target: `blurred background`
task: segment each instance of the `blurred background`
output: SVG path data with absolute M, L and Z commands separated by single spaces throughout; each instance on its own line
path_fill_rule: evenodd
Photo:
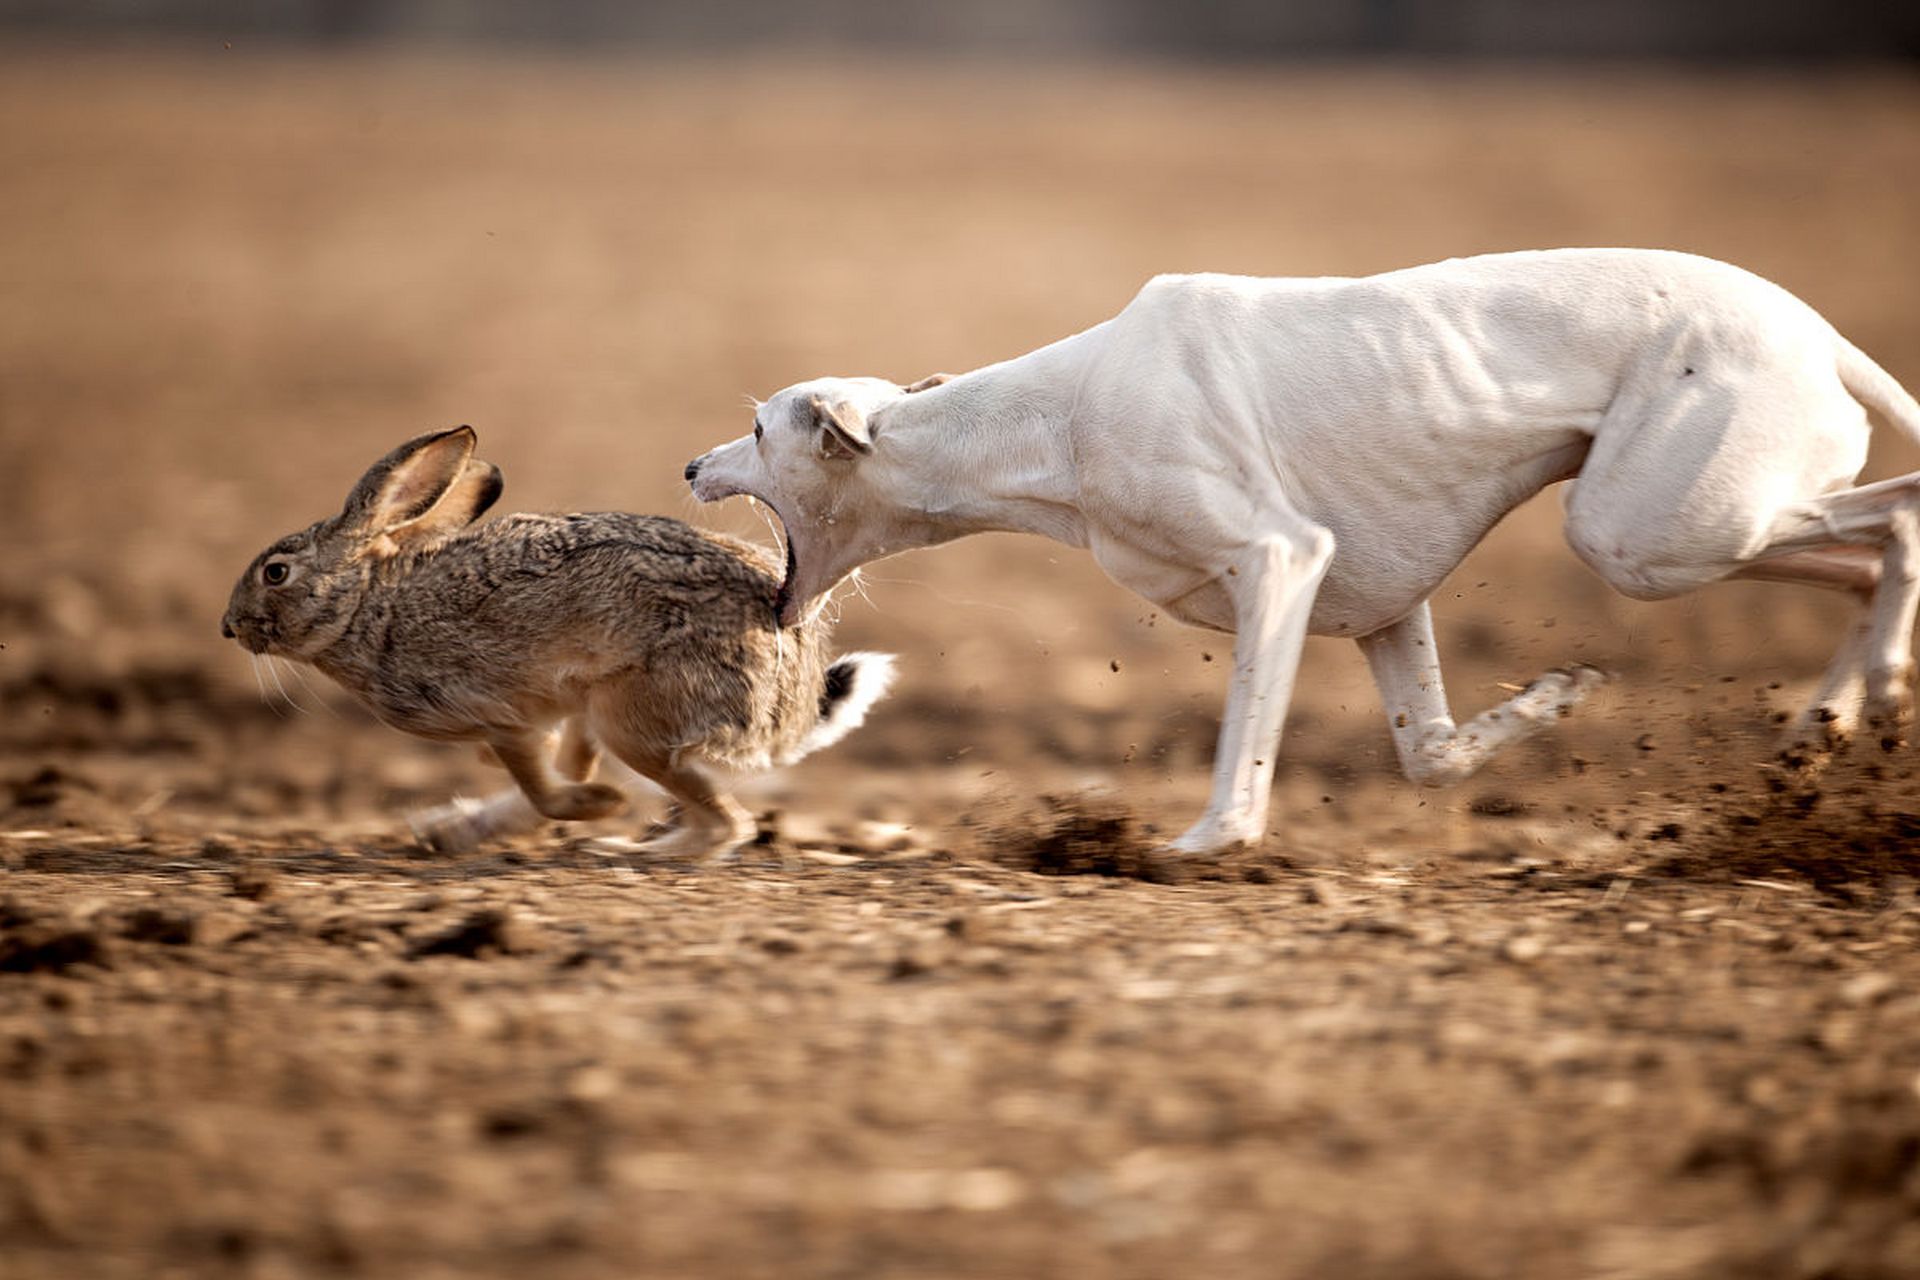
M 230 582 L 259 546 L 331 510 L 367 461 L 418 430 L 469 421 L 507 475 L 506 509 L 638 508 L 769 536 L 747 509 L 695 510 L 678 478 L 684 460 L 746 428 L 745 398 L 824 372 L 912 378 L 1010 357 L 1111 315 L 1153 273 L 1356 274 L 1482 251 L 1578 244 L 1660 245 L 1730 259 L 1796 290 L 1910 385 L 1920 384 L 1919 10 L 1863 0 L 1588 4 L 1572 0 L 1320 0 L 1154 4 L 1138 0 L 621 4 L 606 2 L 0 0 L 0 734 L 0 748 L 30 762 L 81 751 L 97 774 L 128 739 L 205 747 L 225 770 L 249 767 L 208 745 L 260 710 L 245 660 L 215 627 Z M 1081 553 L 1031 539 L 992 536 L 879 564 L 845 610 L 843 641 L 905 655 L 901 695 L 848 751 L 864 764 L 937 769 L 969 752 L 981 766 L 1202 786 L 1221 686 L 1220 639 L 1178 629 L 1105 581 Z M 1473 712 L 1547 665 L 1592 660 L 1627 675 L 1571 740 L 1589 754 L 1635 737 L 1639 701 L 1718 698 L 1712 677 L 1731 672 L 1803 686 L 1836 641 L 1840 604 L 1794 587 L 1733 585 L 1663 605 L 1613 598 L 1562 548 L 1551 494 L 1506 524 L 1436 601 L 1459 710 Z M 1352 646 L 1314 641 L 1288 750 L 1316 801 L 1325 778 L 1389 772 L 1388 742 Z M 417 761 L 428 793 L 468 766 L 346 718 L 274 725 L 271 741 L 338 743 L 333 757 Z M 282 781 L 261 811 L 336 810 L 362 791 Z M 1875 455 L 1876 472 L 1915 461 L 1897 440 Z
M 1455 710 L 1474 714 L 1547 667 L 1585 660 L 1620 677 L 1571 719 L 1445 794 L 1406 787 L 1355 646 L 1311 640 L 1289 723 L 1267 850 L 1188 885 L 1026 875 L 1078 810 L 1039 797 L 1106 785 L 1133 819 L 1177 830 L 1203 801 L 1229 650 L 1110 585 L 1083 553 L 1031 538 L 984 536 L 877 564 L 844 607 L 841 643 L 901 654 L 899 688 L 846 743 L 745 793 L 777 838 L 723 867 L 664 864 L 552 829 L 459 859 L 413 847 L 400 814 L 498 784 L 467 750 L 405 739 L 289 669 L 264 686 L 217 624 L 234 576 L 273 538 L 331 512 L 370 461 L 413 433 L 466 421 L 507 478 L 503 509 L 634 508 L 771 537 L 744 503 L 695 509 L 680 477 L 685 460 L 748 429 L 747 399 L 823 372 L 910 378 L 1002 360 L 1110 317 L 1154 273 L 1360 274 L 1473 252 L 1578 244 L 1670 247 L 1732 260 L 1796 291 L 1912 388 L 1920 388 L 1920 9 L 1864 0 L 1185 0 L 832 1 L 0 0 L 0 1273 L 24 1276 L 620 1276 L 1499 1277 L 1912 1276 L 1920 1131 L 1911 758 L 1854 757 L 1879 785 L 1761 801 L 1773 717 L 1810 688 L 1854 606 L 1806 588 L 1734 583 L 1655 605 L 1615 597 L 1564 548 L 1555 493 L 1518 510 L 1434 597 Z M 1920 451 L 1882 432 L 1871 474 L 1920 467 Z M 1081 847 L 1117 866 L 1115 824 L 1080 821 Z

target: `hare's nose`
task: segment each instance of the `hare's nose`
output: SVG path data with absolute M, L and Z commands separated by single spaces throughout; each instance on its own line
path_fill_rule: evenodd
M 223 638 L 232 639 L 236 638 L 235 633 L 232 628 L 229 621 L 223 617 L 221 625 L 221 631 Z
M 687 462 L 683 472 L 684 478 L 689 484 L 695 480 L 702 465 L 703 457 Z

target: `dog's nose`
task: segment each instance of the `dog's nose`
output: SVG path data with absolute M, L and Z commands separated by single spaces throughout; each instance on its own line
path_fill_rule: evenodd
M 223 638 L 230 639 L 236 638 L 229 621 L 223 617 L 221 625 L 221 633 Z
M 702 464 L 703 458 L 695 458 L 686 464 L 683 474 L 686 481 L 690 483 L 695 480 Z

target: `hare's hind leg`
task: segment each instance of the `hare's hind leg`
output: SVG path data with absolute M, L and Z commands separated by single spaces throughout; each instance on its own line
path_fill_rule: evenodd
M 721 857 L 751 840 L 758 830 L 751 816 L 694 764 L 678 759 L 676 751 L 662 750 L 603 728 L 607 747 L 628 766 L 661 787 L 679 806 L 679 825 L 646 843 L 647 852 L 677 857 Z

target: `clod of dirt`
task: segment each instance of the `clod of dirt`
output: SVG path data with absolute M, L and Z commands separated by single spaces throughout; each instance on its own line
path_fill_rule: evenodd
M 1159 883 L 1175 883 L 1186 877 L 1177 861 L 1159 852 L 1154 843 L 1139 831 L 1135 817 L 1118 802 L 1080 796 L 1050 796 L 1042 799 L 1047 811 L 1034 823 L 1003 827 L 986 837 L 991 857 L 1002 864 L 1046 875 L 1093 875 L 1137 879 Z
M 1513 796 L 1500 793 L 1484 793 L 1475 797 L 1468 802 L 1468 810 L 1475 815 L 1494 817 L 1517 817 L 1525 815 L 1532 811 L 1532 805 Z
M 6 920 L 0 933 L 0 973 L 63 972 L 82 964 L 111 968 L 111 956 L 106 939 L 96 929 L 63 921 L 31 918 L 14 903 L 0 903 L 0 916 Z
M 22 777 L 8 780 L 3 784 L 11 809 L 49 809 L 55 807 L 76 790 L 90 792 L 98 790 L 91 781 L 50 764 Z
M 536 929 L 512 913 L 501 909 L 490 908 L 477 911 L 448 929 L 421 939 L 408 951 L 411 958 L 439 955 L 454 955 L 475 959 L 487 954 L 525 954 L 539 950 L 544 943 Z
M 136 908 L 122 915 L 118 921 L 117 931 L 121 937 L 131 940 L 175 946 L 191 946 L 199 937 L 199 919 L 194 913 L 165 906 L 148 905 Z
M 1652 832 L 1648 839 L 1680 846 L 1651 864 L 1653 873 L 1685 878 L 1794 878 L 1808 881 L 1828 896 L 1851 901 L 1865 888 L 1883 888 L 1900 881 L 1920 879 L 1920 813 L 1913 808 L 1910 774 L 1844 762 L 1837 763 L 1817 784 L 1771 776 L 1744 794 L 1731 790 L 1712 822 L 1686 830 L 1673 822 Z
M 940 959 L 935 950 L 925 946 L 909 946 L 900 951 L 889 966 L 887 975 L 890 980 L 899 981 L 914 978 L 930 973 L 939 967 Z
M 230 875 L 230 892 L 235 896 L 256 901 L 264 900 L 271 896 L 276 886 L 278 878 L 270 869 L 253 864 L 237 867 Z

